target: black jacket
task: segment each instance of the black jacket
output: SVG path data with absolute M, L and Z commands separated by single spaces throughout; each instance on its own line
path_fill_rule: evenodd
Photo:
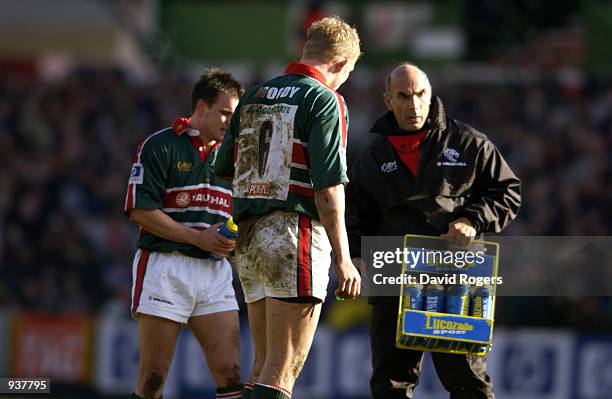
M 351 255 L 360 256 L 360 237 L 365 236 L 397 236 L 405 234 L 441 235 L 447 232 L 449 222 L 461 217 L 466 217 L 472 222 L 478 233 L 501 231 L 516 217 L 521 200 L 520 181 L 511 170 L 493 143 L 483 134 L 461 122 L 446 116 L 441 101 L 433 96 L 427 131 L 421 143 L 419 170 L 417 179 L 396 153 L 386 136 L 410 134 L 399 128 L 392 112 L 388 112 L 376 122 L 371 131 L 378 136 L 351 167 L 347 189 L 347 214 L 346 219 Z

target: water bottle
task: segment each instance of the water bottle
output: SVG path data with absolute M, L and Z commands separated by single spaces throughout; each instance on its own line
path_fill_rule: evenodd
M 444 312 L 444 291 L 442 286 L 438 284 L 428 284 L 424 290 L 424 294 L 423 305 L 425 311 L 436 312 Z
M 419 310 L 423 310 L 423 305 L 422 284 L 411 284 L 404 287 L 404 292 L 403 305 L 404 309 Z
M 423 310 L 423 286 L 420 284 L 409 284 L 404 287 L 403 296 L 403 310 Z M 402 336 L 403 344 L 410 347 L 414 347 L 419 348 L 425 345 L 426 343 L 424 338 L 417 337 L 411 336 L 410 337 Z
M 469 286 L 458 284 L 460 285 L 449 285 L 447 288 L 446 306 L 445 309 L 446 313 L 462 315 L 468 315 L 469 311 L 470 300 L 469 295 Z
M 429 284 L 425 286 L 423 293 L 424 296 L 423 303 L 424 310 L 430 312 L 436 312 L 440 313 L 444 311 L 444 307 L 445 299 L 443 286 L 438 284 Z M 433 349 L 447 347 L 448 343 L 439 339 L 423 338 L 423 344 L 426 349 Z
M 481 287 L 476 287 L 472 289 L 470 312 L 471 316 L 486 318 L 491 318 L 492 304 L 492 296 L 491 294 L 492 290 L 486 286 Z
M 480 317 L 488 319 L 492 319 L 492 294 L 493 290 L 491 286 L 485 286 L 481 287 L 472 287 L 471 292 L 470 311 L 470 315 L 476 317 Z M 484 351 L 485 353 L 488 349 L 488 345 L 484 345 L 479 348 L 479 351 Z
M 238 231 L 238 226 L 234 222 L 231 216 L 222 226 L 217 229 L 218 233 L 229 239 L 234 240 L 236 239 Z M 215 261 L 219 261 L 223 259 L 222 257 L 219 257 L 211 253 L 210 258 Z

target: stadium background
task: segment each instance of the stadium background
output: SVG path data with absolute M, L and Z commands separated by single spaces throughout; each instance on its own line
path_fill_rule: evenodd
M 299 51 L 305 25 L 323 15 L 338 14 L 359 27 L 365 55 L 341 90 L 350 108 L 349 161 L 367 145 L 370 125 L 384 111 L 381 97 L 385 73 L 398 61 L 411 60 L 424 68 L 451 115 L 477 127 L 493 139 L 523 182 L 524 200 L 520 215 L 504 234 L 530 236 L 583 235 L 609 236 L 612 229 L 612 52 L 608 51 L 612 28 L 612 2 L 603 0 L 551 1 L 438 0 L 434 1 L 287 1 L 55 0 L 0 0 L 0 376 L 51 376 L 54 398 L 120 398 L 132 389 L 137 373 L 137 330 L 128 313 L 132 260 L 136 230 L 121 213 L 133 149 L 146 135 L 168 125 L 175 116 L 187 114 L 190 85 L 205 66 L 217 65 L 232 71 L 246 86 L 278 73 Z M 609 297 L 518 297 L 499 300 L 496 321 L 495 344 L 489 363 L 498 398 L 571 398 L 600 399 L 612 397 L 612 302 Z M 368 398 L 369 344 L 366 328 L 368 309 L 364 301 L 327 302 L 311 355 L 295 390 L 298 398 Z M 186 332 L 181 336 L 165 396 L 171 398 L 212 397 L 213 385 L 194 339 Z M 427 359 L 419 398 L 446 398 Z M 252 356 L 243 313 L 243 371 L 247 373 Z

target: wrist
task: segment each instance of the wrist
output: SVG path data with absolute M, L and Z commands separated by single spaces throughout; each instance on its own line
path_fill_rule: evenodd
M 184 226 L 185 227 L 184 234 L 184 240 L 187 244 L 196 245 L 197 239 L 197 237 L 199 233 L 199 231 L 190 227 Z
M 351 258 L 349 254 L 335 254 L 334 252 L 333 258 L 334 262 L 338 265 L 349 262 L 350 263 L 351 262 Z

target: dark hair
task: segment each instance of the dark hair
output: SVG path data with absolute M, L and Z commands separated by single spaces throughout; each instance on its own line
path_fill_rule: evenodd
M 244 89 L 240 83 L 229 73 L 217 68 L 209 68 L 204 71 L 200 78 L 195 84 L 191 93 L 191 111 L 194 111 L 198 100 L 202 99 L 208 106 L 212 106 L 215 102 L 219 94 L 223 92 L 239 97 L 244 93 Z

